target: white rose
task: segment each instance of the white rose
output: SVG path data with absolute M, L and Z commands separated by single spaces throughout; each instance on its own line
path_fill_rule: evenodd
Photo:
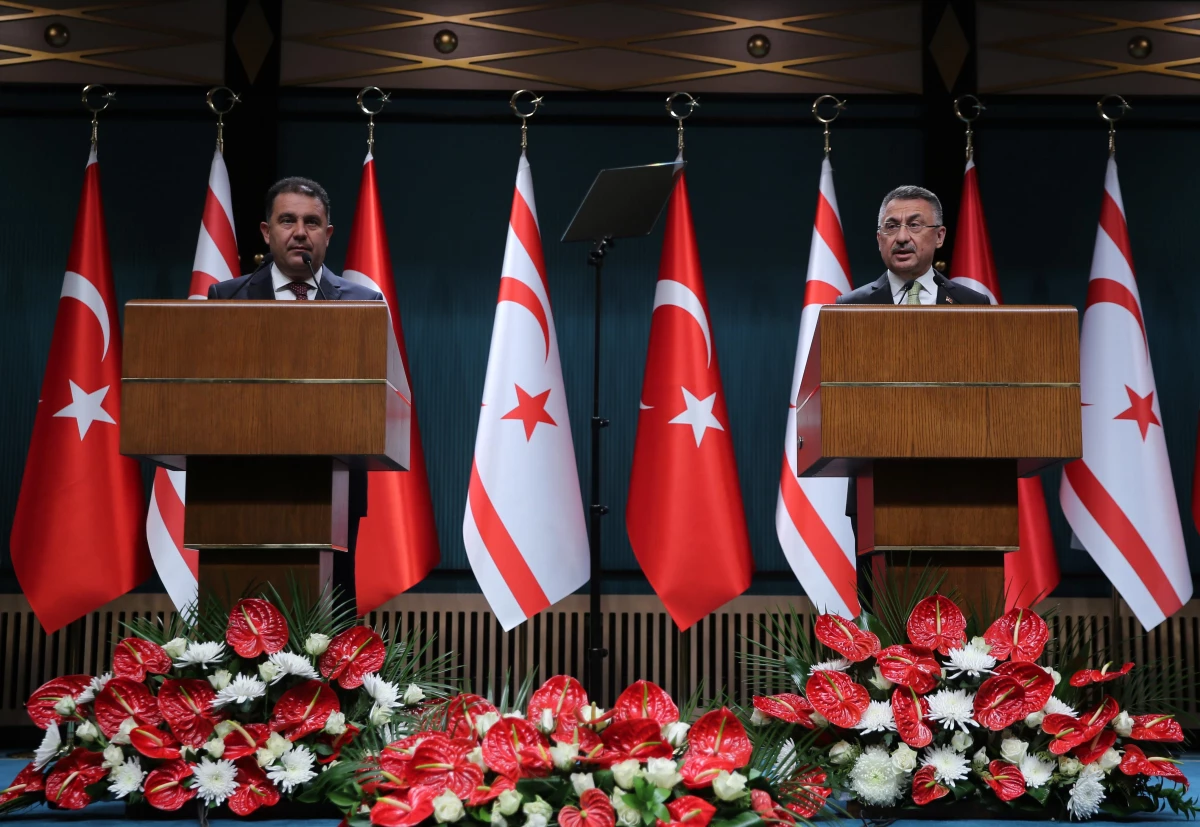
M 489 820 L 491 827 L 508 827 L 507 819 L 499 812 L 498 805 L 493 804 Z
M 615 812 L 617 824 L 623 827 L 639 827 L 642 823 L 642 816 L 638 809 L 626 803 L 625 798 L 626 793 L 618 789 L 612 794 L 611 799 Z
M 324 727 L 324 732 L 334 736 L 339 736 L 347 732 L 346 717 L 344 713 L 340 711 L 336 711 L 331 713 Z
M 223 738 L 237 728 L 234 722 L 229 720 L 222 720 L 215 725 L 214 731 L 216 735 Z
M 1057 686 L 1061 683 L 1062 676 L 1059 672 L 1052 668 L 1047 670 L 1052 678 L 1054 685 Z
M 120 747 L 114 744 L 109 744 L 103 751 L 103 767 L 107 769 L 112 769 L 124 763 L 124 754 Z
M 989 762 L 987 757 L 985 748 L 981 748 L 973 755 L 972 764 L 975 769 L 979 770 L 987 766 Z
M 874 666 L 874 675 L 869 682 L 878 689 L 885 692 L 893 689 L 894 683 L 883 676 L 878 665 Z
M 281 735 L 277 732 L 272 732 L 265 744 L 265 748 L 277 759 L 292 749 L 293 745 L 291 741 Z
M 369 721 L 372 726 L 381 726 L 390 722 L 393 716 L 393 711 L 389 708 L 376 703 L 372 707 L 369 716 Z
M 176 637 L 163 645 L 163 648 L 172 659 L 177 659 L 182 657 L 186 650 L 189 642 L 186 638 L 180 637 Z
M 553 814 L 553 809 L 550 804 L 545 801 L 539 796 L 535 796 L 535 800 L 526 802 L 522 805 L 522 809 L 528 817 L 539 816 L 546 820 Z M 542 822 L 544 827 L 545 821 Z
M 1065 756 L 1059 756 L 1059 771 L 1063 776 L 1072 777 L 1079 773 L 1082 765 L 1078 759 Z
M 72 696 L 66 695 L 61 698 L 54 706 L 55 712 L 64 717 L 69 717 L 74 714 L 76 707 L 76 702 Z
M 1025 717 L 1024 722 L 1028 727 L 1035 729 L 1040 727 L 1044 719 L 1045 715 L 1044 711 L 1039 710 L 1029 714 Z
M 843 765 L 848 763 L 853 759 L 855 750 L 850 744 L 843 740 L 836 743 L 830 747 L 828 755 L 830 762 L 835 765 Z
M 1002 759 L 1010 763 L 1019 764 L 1026 754 L 1028 750 L 1028 743 L 1015 738 L 1006 738 L 1001 741 L 1000 754 Z
M 570 775 L 570 780 L 574 791 L 577 796 L 581 796 L 587 790 L 595 788 L 594 779 L 592 773 L 574 773 Z
M 223 755 L 225 747 L 223 740 L 214 738 L 206 743 L 204 748 L 208 755 L 214 759 L 220 759 Z
M 528 814 L 524 823 L 524 827 L 547 827 L 548 823 L 548 818 L 546 816 L 539 814 Z
M 905 744 L 901 743 L 891 755 L 892 765 L 898 770 L 905 773 L 909 773 L 915 770 L 917 762 L 917 752 L 913 750 Z
M 486 734 L 488 730 L 501 719 L 498 713 L 489 711 L 475 717 L 475 728 L 477 735 L 481 738 Z
M 331 640 L 330 636 L 320 633 L 313 632 L 306 639 L 304 646 L 305 652 L 311 656 L 317 657 L 325 653 L 329 645 Z
M 255 753 L 255 760 L 259 767 L 265 767 L 271 764 L 276 760 L 276 756 L 268 749 L 264 748 L 258 748 Z
M 670 789 L 682 780 L 675 760 L 668 758 L 652 758 L 648 760 L 644 774 L 645 779 L 657 788 Z
M 259 665 L 258 672 L 261 679 L 268 684 L 272 683 L 279 674 L 280 670 L 275 664 L 269 662 L 265 662 Z
M 466 757 L 471 762 L 483 769 L 485 769 L 484 761 L 481 748 L 477 746 L 468 753 Z
M 1101 769 L 1105 772 L 1109 772 L 1115 768 L 1120 764 L 1122 759 L 1121 754 L 1115 749 L 1110 747 L 1100 758 L 1098 762 Z
M 737 772 L 730 773 L 725 770 L 721 770 L 713 781 L 712 787 L 717 798 L 723 801 L 731 801 L 740 797 L 745 791 L 747 777 Z
M 219 669 L 207 678 L 213 689 L 219 691 L 226 688 L 232 681 L 232 674 L 227 670 L 223 669 Z
M 681 721 L 676 721 L 663 725 L 662 732 L 663 739 L 676 749 L 683 747 L 687 742 L 690 725 Z
M 816 728 L 823 728 L 829 725 L 829 721 L 820 713 L 815 711 L 810 713 L 810 717 Z
M 570 742 L 560 742 L 551 747 L 549 751 L 550 755 L 555 767 L 560 770 L 565 771 L 574 768 L 577 761 L 579 749 L 578 745 Z
M 421 687 L 415 684 L 409 684 L 404 693 L 402 700 L 404 705 L 409 706 L 416 704 L 425 699 L 425 695 Z
M 757 708 L 755 708 L 752 713 L 750 720 L 750 724 L 753 726 L 760 727 L 766 725 L 770 720 L 770 718 L 764 714 Z
M 513 815 L 517 812 L 521 805 L 523 798 L 522 794 L 514 790 L 504 790 L 497 799 L 495 806 L 503 816 L 509 816 Z
M 1127 712 L 1122 710 L 1112 721 L 1111 725 L 1114 731 L 1121 737 L 1130 737 L 1134 723 L 1132 718 Z
M 539 731 L 544 735 L 548 735 L 555 731 L 556 725 L 555 717 L 553 713 L 549 708 L 544 708 L 540 714 L 536 726 Z
M 632 759 L 628 759 L 614 765 L 611 769 L 615 783 L 619 786 L 625 789 L 632 789 L 636 778 L 640 773 L 641 768 L 639 761 Z
M 578 714 L 581 720 L 589 724 L 595 732 L 599 732 L 606 728 L 609 724 L 609 720 L 601 720 L 605 714 L 605 710 L 592 703 L 579 709 Z
M 89 743 L 97 738 L 99 733 L 97 727 L 90 721 L 86 721 L 75 728 L 75 733 L 78 738 L 85 743 Z
M 976 636 L 971 639 L 969 646 L 986 654 L 991 652 L 992 646 L 981 636 Z
M 125 745 L 130 745 L 129 733 L 138 725 L 133 717 L 128 717 L 122 723 L 117 733 L 111 739 L 112 744 Z
M 960 730 L 956 730 L 951 739 L 951 745 L 956 751 L 963 752 L 969 748 L 973 742 L 972 736 Z
M 180 747 L 180 758 L 186 762 L 195 763 L 199 760 L 199 749 L 190 745 L 185 744 Z
M 432 800 L 435 819 L 440 823 L 457 822 L 465 816 L 465 810 L 460 799 L 451 790 L 447 790 Z

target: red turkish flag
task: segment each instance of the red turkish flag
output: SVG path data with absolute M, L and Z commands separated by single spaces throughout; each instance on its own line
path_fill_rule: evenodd
M 1037 476 L 1018 479 L 1019 550 L 1004 556 L 1006 600 L 1006 611 L 1016 607 L 1028 607 L 1049 595 L 1060 582 L 1060 573 L 1041 481 Z M 973 158 L 967 162 L 953 256 L 950 270 L 952 279 L 988 296 L 994 305 L 1001 303 L 1001 294 L 986 226 Z
M 685 629 L 749 588 L 754 567 L 724 397 L 685 181 L 681 174 L 670 199 L 642 393 L 626 519 L 631 544 L 645 574 L 679 628 Z
M 355 566 L 358 613 L 365 614 L 421 581 L 439 563 L 440 553 L 415 404 L 411 422 L 410 468 L 405 472 L 369 472 L 368 477 L 368 515 L 359 524 Z M 369 152 L 364 163 L 355 217 L 351 232 L 343 277 L 380 292 L 388 306 L 404 370 L 402 394 L 412 401 L 409 362 L 403 334 L 385 226 L 378 194 L 373 156 Z
M 85 174 L 85 180 L 10 540 L 14 568 L 22 590 L 46 632 L 52 632 L 131 590 L 147 578 L 152 570 L 143 532 L 145 505 L 139 462 L 120 455 L 121 338 L 103 214 L 97 156 L 93 146 Z
M 1197 447 L 1194 470 L 1193 485 L 1192 511 L 1193 517 L 1197 530 L 1200 530 L 1200 427 L 1198 427 L 1198 432 Z

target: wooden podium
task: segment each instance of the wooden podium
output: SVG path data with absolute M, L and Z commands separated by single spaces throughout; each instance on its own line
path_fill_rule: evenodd
M 407 469 L 412 405 L 400 390 L 408 387 L 385 303 L 381 302 L 135 301 L 126 304 L 122 388 L 121 453 L 187 472 L 183 545 L 200 551 L 200 586 L 236 598 L 251 583 L 273 582 L 282 592 L 288 572 L 309 587 L 324 585 L 332 571 L 332 552 L 347 550 L 347 484 L 352 471 Z
M 1077 310 L 1072 307 L 969 306 L 828 306 L 822 307 L 797 401 L 797 471 L 800 476 L 857 477 L 859 555 L 882 553 L 896 562 L 932 562 L 949 570 L 949 582 L 976 597 L 985 587 L 994 600 L 1003 589 L 1002 554 L 1018 549 L 1017 479 L 1082 456 Z

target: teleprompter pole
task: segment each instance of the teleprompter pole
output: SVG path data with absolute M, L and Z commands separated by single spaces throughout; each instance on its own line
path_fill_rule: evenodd
M 589 533 L 590 569 L 589 594 L 589 641 L 586 676 L 586 686 L 589 698 L 596 704 L 603 704 L 603 663 L 608 651 L 603 647 L 603 619 L 601 611 L 602 580 L 601 537 L 602 518 L 609 512 L 608 507 L 600 503 L 601 467 L 601 454 L 600 447 L 601 430 L 609 425 L 609 420 L 600 416 L 601 323 L 602 317 L 602 275 L 605 255 L 612 242 L 611 237 L 596 241 L 588 256 L 588 265 L 594 268 L 594 285 L 593 400 L 591 423 Z

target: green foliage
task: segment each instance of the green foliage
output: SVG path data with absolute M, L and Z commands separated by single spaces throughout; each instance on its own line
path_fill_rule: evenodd
M 756 690 L 762 694 L 773 694 L 784 691 L 803 690 L 803 678 L 812 664 L 820 660 L 818 645 L 811 632 L 811 616 L 803 617 L 793 608 L 789 607 L 786 612 L 773 613 L 767 621 L 758 623 L 768 639 L 765 643 L 748 638 L 749 650 L 743 657 L 745 662 L 758 676 Z
M 868 613 L 868 628 L 879 636 L 883 647 L 908 642 L 907 624 L 912 611 L 921 600 L 939 591 L 945 580 L 945 572 L 928 565 L 918 570 L 914 567 L 901 565 L 888 566 L 882 574 L 872 568 L 868 576 L 868 590 L 860 592 L 860 603 L 873 606 L 873 613 Z M 957 595 L 949 592 L 948 597 L 957 602 Z M 873 617 L 878 623 L 869 622 Z

